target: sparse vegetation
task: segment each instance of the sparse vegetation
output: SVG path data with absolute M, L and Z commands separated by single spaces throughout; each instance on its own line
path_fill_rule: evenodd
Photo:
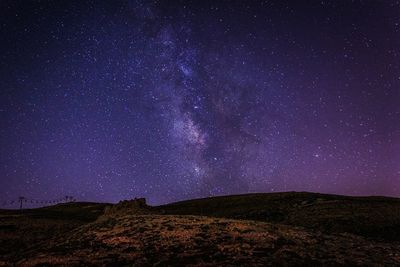
M 352 233 L 377 240 L 392 241 L 400 241 L 400 199 L 384 197 L 355 197 L 299 192 L 289 192 L 285 193 L 263 194 L 254 194 L 217 197 L 184 201 L 156 207 L 155 210 L 162 210 L 165 214 L 196 215 L 237 219 L 254 220 L 298 226 L 329 233 Z
M 143 266 L 166 266 L 170 265 L 217 266 L 247 265 L 258 266 L 318 266 L 322 265 L 331 266 L 343 265 L 398 266 L 400 262 L 400 243 L 393 238 L 385 238 L 394 232 L 397 221 L 396 211 L 392 211 L 392 218 L 384 218 L 388 208 L 399 208 L 400 200 L 387 198 L 358 198 L 302 193 L 283 193 L 281 194 L 263 194 L 222 197 L 189 201 L 156 207 L 125 202 L 121 205 L 86 203 L 74 203 L 33 210 L 0 212 L 0 266 L 9 266 L 14 264 L 24 266 L 124 266 L 128 265 Z M 378 221 L 381 225 L 367 226 L 370 221 Z M 355 227 L 360 227 L 361 236 L 354 231 Z

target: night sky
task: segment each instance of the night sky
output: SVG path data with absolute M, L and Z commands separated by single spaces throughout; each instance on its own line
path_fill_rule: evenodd
M 146 197 L 152 205 L 197 197 L 255 192 L 304 191 L 352 195 L 377 195 L 400 196 L 400 1 L 374 1 L 140 1 L 28 1 L 0 0 L 0 201 L 12 200 L 20 196 L 37 199 L 53 199 L 72 194 L 79 200 L 113 202 L 136 197 Z

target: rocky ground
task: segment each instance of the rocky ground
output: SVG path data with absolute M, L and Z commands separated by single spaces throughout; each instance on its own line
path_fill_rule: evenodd
M 220 266 L 400 266 L 400 242 L 391 240 L 378 240 L 344 232 L 340 233 L 333 233 L 302 227 L 262 221 L 225 218 L 195 215 L 169 215 L 159 208 L 148 207 L 142 200 L 111 205 L 78 203 L 22 213 L 5 211 L 0 213 L 0 266 Z
M 149 215 L 128 215 L 114 218 L 102 218 L 92 223 L 79 227 L 71 232 L 66 236 L 58 236 L 29 249 L 23 253 L 17 263 L 22 266 L 57 265 L 81 265 L 89 266 L 94 265 L 121 266 L 134 263 L 139 266 L 155 265 L 157 266 L 172 265 L 215 266 L 247 265 L 258 266 L 286 266 L 290 265 L 315 266 L 323 265 L 330 266 L 341 265 L 346 266 L 358 265 L 393 266 L 400 265 L 400 246 L 368 241 L 360 237 L 349 235 L 326 235 L 292 227 L 253 221 L 222 219 L 197 216 Z

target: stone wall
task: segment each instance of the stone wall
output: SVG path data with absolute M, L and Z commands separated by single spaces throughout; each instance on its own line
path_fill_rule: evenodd
M 147 214 L 151 212 L 151 207 L 147 205 L 146 200 L 145 198 L 134 198 L 136 199 L 120 201 L 119 203 L 111 206 L 106 207 L 104 214 L 105 215 L 116 215 L 121 214 L 119 215 L 130 214 Z

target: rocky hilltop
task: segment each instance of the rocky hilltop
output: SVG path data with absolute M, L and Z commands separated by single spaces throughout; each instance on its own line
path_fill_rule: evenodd
M 156 213 L 156 211 L 151 209 L 153 208 L 149 206 L 148 206 L 145 198 L 135 198 L 131 200 L 125 200 L 113 205 L 106 206 L 104 212 L 103 216 L 108 217 L 118 216 L 121 215 L 134 214 L 138 215 L 141 214 L 145 214 Z
M 305 193 L 280 193 L 278 194 L 265 194 L 230 196 L 187 201 L 156 207 L 148 206 L 145 199 L 135 199 L 114 204 L 82 203 L 64 204 L 40 209 L 17 211 L 0 211 L 0 266 L 174 266 L 178 265 L 199 266 L 400 266 L 400 244 L 395 234 L 399 221 L 398 210 L 400 201 L 392 198 L 356 198 Z M 390 208 L 392 216 L 386 216 Z M 372 222 L 379 222 L 374 225 L 368 225 Z

